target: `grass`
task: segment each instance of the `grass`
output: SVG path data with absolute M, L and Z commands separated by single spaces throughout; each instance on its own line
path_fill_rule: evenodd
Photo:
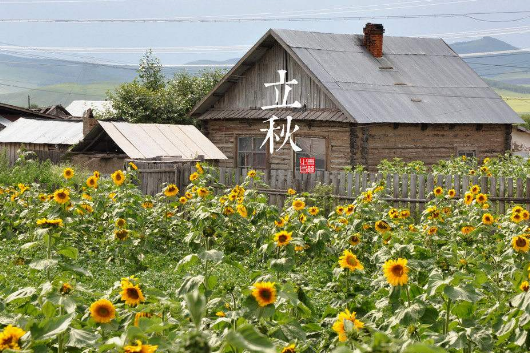
M 495 91 L 500 95 L 513 110 L 519 114 L 530 114 L 530 94 L 526 94 L 514 92 L 506 90 L 502 90 L 496 89 Z

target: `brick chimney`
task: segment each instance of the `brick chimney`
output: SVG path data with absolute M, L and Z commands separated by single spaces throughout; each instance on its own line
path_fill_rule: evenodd
M 382 24 L 377 24 L 367 23 L 363 30 L 364 35 L 363 44 L 367 49 L 374 57 L 379 58 L 383 56 L 383 35 L 385 31 Z
M 94 118 L 93 113 L 91 108 L 88 108 L 83 115 L 83 136 L 86 136 L 91 129 L 98 124 L 97 120 Z

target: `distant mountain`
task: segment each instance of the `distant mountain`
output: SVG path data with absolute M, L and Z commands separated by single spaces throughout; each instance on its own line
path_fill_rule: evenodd
M 239 58 L 231 58 L 233 59 L 228 59 L 223 61 L 207 60 L 198 60 L 186 63 L 185 65 L 213 65 L 211 66 L 220 65 L 232 65 L 236 64 L 239 60 Z
M 483 38 L 476 40 L 461 42 L 457 42 L 450 45 L 453 50 L 459 54 L 464 54 L 482 52 L 502 51 L 519 49 L 505 42 L 492 37 L 483 37 Z

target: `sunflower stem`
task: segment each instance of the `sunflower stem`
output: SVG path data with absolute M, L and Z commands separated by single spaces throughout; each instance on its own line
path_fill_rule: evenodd
M 409 288 L 409 286 L 407 285 L 405 285 L 406 293 L 407 295 L 408 307 L 410 307 L 411 303 Z
M 446 315 L 444 329 L 444 334 L 448 334 L 449 322 L 450 316 L 451 300 L 452 299 L 448 298 L 446 308 Z

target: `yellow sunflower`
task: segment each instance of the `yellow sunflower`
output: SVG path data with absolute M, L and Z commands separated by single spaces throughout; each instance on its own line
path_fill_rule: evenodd
M 116 314 L 115 308 L 109 300 L 105 299 L 101 299 L 91 304 L 90 309 L 91 316 L 95 322 L 100 323 L 108 323 L 115 318 L 115 312 Z
M 434 195 L 439 196 L 443 195 L 444 191 L 442 187 L 436 187 L 433 191 Z
M 187 199 L 191 199 L 193 198 L 193 194 L 191 192 L 187 192 L 186 191 L 185 196 Z
M 186 204 L 188 200 L 185 196 L 183 196 L 179 198 L 179 202 L 182 204 Z
M 400 213 L 400 218 L 405 219 L 409 217 L 410 217 L 410 210 L 402 210 Z
M 346 208 L 343 206 L 340 205 L 336 207 L 335 212 L 339 215 L 343 215 L 345 212 Z
M 145 301 L 145 298 L 141 290 L 138 285 L 134 285 L 127 281 L 122 283 L 122 291 L 120 292 L 121 298 L 126 304 L 131 306 L 135 306 Z
M 115 222 L 115 225 L 120 228 L 126 227 L 125 226 L 126 224 L 126 220 L 122 218 L 118 218 Z
M 512 238 L 512 246 L 515 251 L 520 252 L 524 252 L 524 253 L 528 252 L 530 247 L 529 242 L 529 240 L 522 236 L 517 236 Z
M 198 179 L 199 178 L 199 174 L 196 172 L 195 172 L 191 174 L 189 178 L 190 181 L 194 181 Z
M 144 345 L 140 340 L 136 340 L 136 346 L 132 345 L 126 346 L 122 349 L 124 349 L 124 353 L 153 353 L 157 350 L 158 346 L 156 345 Z
M 172 197 L 178 194 L 179 190 L 177 186 L 174 184 L 168 184 L 164 190 L 164 195 L 168 197 Z
M 474 197 L 472 193 L 469 192 L 465 194 L 464 198 L 464 202 L 466 205 L 470 205 L 473 201 Z
M 462 234 L 467 235 L 474 231 L 475 229 L 475 227 L 471 226 L 463 226 L 461 230 Z
M 477 195 L 476 198 L 477 203 L 481 204 L 485 204 L 483 203 L 487 202 L 488 198 L 486 194 L 481 193 Z
M 391 230 L 391 229 L 390 225 L 386 222 L 382 220 L 375 222 L 375 227 L 376 231 L 382 234 L 383 234 Z
M 21 328 L 9 325 L 0 333 L 0 351 L 9 349 L 14 350 L 20 350 L 19 343 L 20 338 L 27 333 Z
M 203 168 L 199 162 L 197 162 L 195 166 L 197 171 L 199 174 L 203 174 L 204 173 L 204 169 Z
M 449 191 L 448 189 L 447 196 L 450 198 L 454 198 L 456 195 L 456 191 L 454 189 L 450 189 Z
M 298 211 L 304 209 L 305 207 L 305 202 L 301 200 L 297 199 L 292 202 L 292 204 L 293 208 Z
M 528 292 L 528 291 L 530 288 L 530 286 L 528 281 L 523 281 L 520 286 L 521 291 Z
M 339 264 L 342 269 L 346 268 L 353 272 L 353 271 L 358 270 L 362 270 L 365 268 L 364 267 L 353 253 L 348 250 L 344 250 L 343 255 L 339 257 Z
M 256 176 L 257 174 L 255 170 L 251 170 L 247 172 L 247 176 L 251 178 L 257 177 Z
M 523 218 L 523 220 L 528 220 L 530 217 L 530 212 L 527 211 L 527 210 L 523 210 L 525 211 L 521 212 L 521 214 Z
M 307 220 L 307 216 L 305 214 L 301 213 L 300 214 L 298 218 L 299 220 L 302 224 Z
M 290 344 L 290 345 L 283 348 L 280 353 L 296 353 L 296 348 L 295 344 Z
M 364 327 L 364 323 L 356 319 L 356 312 L 350 312 L 347 308 L 344 312 L 339 313 L 338 317 L 334 324 L 333 323 L 332 329 L 338 334 L 339 342 L 343 342 L 347 341 L 347 334 L 346 330 L 345 321 L 350 321 L 354 329 L 358 330 Z
M 146 312 L 139 312 L 135 314 L 134 325 L 134 326 L 138 327 L 139 325 L 140 318 L 144 317 L 146 318 L 150 318 L 154 315 L 152 313 Z
M 73 288 L 70 284 L 65 282 L 66 283 L 63 283 L 59 291 L 60 291 L 61 294 L 66 295 L 70 293 L 73 289 Z
M 91 176 L 87 179 L 86 184 L 87 186 L 93 188 L 97 188 L 98 184 L 97 183 L 98 179 L 94 176 Z
M 292 232 L 283 231 L 279 231 L 281 232 L 276 233 L 274 237 L 274 241 L 277 242 L 277 246 L 282 247 L 287 245 L 291 242 L 292 238 Z
M 490 225 L 494 223 L 494 218 L 491 214 L 487 213 L 482 216 L 482 223 L 487 224 L 485 225 Z
M 197 189 L 197 193 L 200 197 L 204 198 L 204 197 L 208 196 L 209 192 L 209 190 L 203 187 Z
M 389 284 L 393 286 L 403 285 L 407 284 L 408 280 L 408 275 L 409 269 L 407 266 L 407 260 L 402 258 L 398 258 L 397 260 L 387 260 L 383 266 L 384 274 Z
M 256 300 L 260 307 L 264 307 L 270 304 L 273 304 L 276 300 L 276 293 L 277 293 L 274 282 L 258 282 L 253 285 L 252 295 Z
M 295 195 L 296 193 L 296 191 L 294 189 L 290 188 L 287 190 L 287 194 L 290 195 Z
M 230 206 L 226 206 L 223 210 L 223 214 L 226 215 L 231 215 L 235 213 L 235 210 Z
M 350 215 L 354 212 L 355 208 L 355 205 L 351 204 L 349 204 L 346 208 L 346 212 L 345 210 L 346 215 Z
M 362 193 L 363 201 L 363 202 L 368 203 L 372 201 L 373 199 L 373 192 L 369 190 L 369 191 Z
M 511 213 L 520 213 L 524 211 L 524 208 L 520 206 L 516 206 L 512 208 Z
M 431 226 L 430 228 L 429 226 L 428 232 L 427 230 L 428 235 L 433 235 L 437 233 L 438 229 L 436 226 Z
M 241 217 L 246 218 L 248 217 L 248 213 L 247 209 L 244 205 L 240 204 L 238 204 L 236 208 L 238 213 L 239 213 Z
M 127 164 L 134 170 L 138 170 L 138 168 L 132 161 Z
M 74 170 L 71 168 L 65 168 L 63 171 L 63 177 L 68 180 L 69 179 L 71 179 L 74 175 Z
M 93 174 L 94 178 L 95 176 L 97 180 L 98 179 L 100 178 L 100 172 L 98 171 L 94 171 Z
M 53 196 L 55 201 L 60 204 L 65 204 L 70 200 L 69 191 L 70 190 L 64 189 L 59 189 L 55 191 Z
M 512 213 L 511 218 L 510 216 L 511 221 L 516 222 L 514 223 L 518 223 L 522 221 L 523 221 L 523 219 L 522 212 L 520 213 Z
M 142 203 L 142 207 L 145 209 L 148 209 L 153 208 L 153 202 L 151 201 L 145 201 Z
M 356 233 L 351 236 L 350 235 L 349 241 L 350 245 L 355 246 L 359 244 L 361 240 L 361 235 L 360 233 Z
M 470 192 L 473 194 L 478 194 L 480 192 L 481 188 L 477 185 L 473 185 L 470 189 Z
M 125 229 L 118 229 L 120 230 L 115 230 L 114 234 L 116 239 L 121 240 L 126 240 L 128 237 L 129 231 Z
M 309 214 L 313 215 L 311 216 L 316 216 L 319 212 L 319 208 L 314 206 L 308 209 Z
M 120 170 L 118 170 L 111 174 L 111 177 L 115 185 L 119 186 L 122 185 L 125 180 L 125 176 L 123 172 Z

